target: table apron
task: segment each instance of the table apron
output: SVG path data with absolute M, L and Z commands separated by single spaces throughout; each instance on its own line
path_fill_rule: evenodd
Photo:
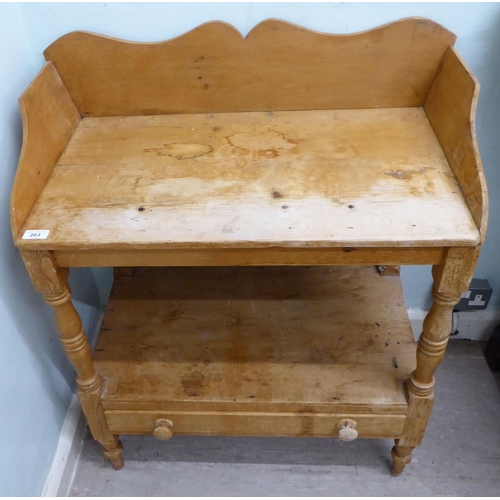
M 316 265 L 344 265 L 348 266 L 365 265 L 427 265 L 440 264 L 443 260 L 446 251 L 445 247 L 390 248 L 348 247 L 334 248 L 264 248 L 246 249 L 216 249 L 212 248 L 204 249 L 133 250 L 85 250 L 73 251 L 57 250 L 53 252 L 60 267 L 154 266 L 266 266 L 285 265 L 289 266 Z

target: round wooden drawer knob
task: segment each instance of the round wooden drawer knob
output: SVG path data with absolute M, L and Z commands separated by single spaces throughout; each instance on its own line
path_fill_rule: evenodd
M 170 439 L 173 435 L 172 429 L 173 425 L 172 421 L 165 419 L 157 419 L 155 422 L 155 427 L 153 431 L 154 437 L 160 440 L 166 440 Z
M 345 419 L 340 421 L 337 425 L 339 431 L 338 436 L 340 440 L 345 441 L 350 441 L 354 440 L 358 437 L 358 433 L 356 429 L 357 425 L 356 421 L 349 419 Z

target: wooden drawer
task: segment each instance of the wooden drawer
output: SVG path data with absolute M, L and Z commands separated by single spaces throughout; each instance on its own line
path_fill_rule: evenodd
M 274 412 L 231 412 L 187 411 L 183 412 L 153 411 L 107 410 L 105 414 L 111 431 L 117 434 L 152 434 L 157 419 L 169 419 L 173 424 L 172 433 L 183 435 L 253 436 L 338 437 L 339 423 L 346 419 L 355 420 L 358 437 L 371 438 L 397 438 L 402 431 L 406 416 L 402 415 L 365 414 L 361 415 L 324 413 Z

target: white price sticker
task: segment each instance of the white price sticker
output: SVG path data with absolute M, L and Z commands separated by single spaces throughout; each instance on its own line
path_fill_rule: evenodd
M 39 230 L 35 229 L 37 230 L 26 230 L 22 238 L 24 240 L 34 240 L 45 239 L 49 236 L 50 230 Z

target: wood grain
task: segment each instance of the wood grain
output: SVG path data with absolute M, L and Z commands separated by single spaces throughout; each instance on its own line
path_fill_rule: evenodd
M 438 266 L 433 266 L 432 272 L 434 280 L 433 290 L 445 295 L 459 296 L 468 289 L 471 280 L 476 266 L 480 251 L 481 245 L 475 248 L 461 247 L 448 248 L 444 256 L 442 264 Z
M 255 265 L 262 266 L 283 265 L 292 266 L 315 265 L 372 265 L 381 264 L 392 265 L 396 264 L 407 265 L 440 264 L 447 249 L 437 247 L 423 248 L 374 248 L 345 247 L 341 248 L 297 248 L 215 249 L 150 250 L 132 251 L 54 251 L 58 264 L 63 267 L 85 267 L 94 266 L 98 267 L 117 266 L 246 266 Z
M 337 438 L 339 433 L 338 422 L 346 418 L 355 419 L 357 424 L 356 429 L 360 438 L 393 438 L 400 435 L 405 419 L 405 415 L 363 414 L 359 415 L 351 414 L 292 412 L 212 412 L 192 411 L 188 412 L 133 411 L 107 410 L 106 417 L 110 427 L 114 432 L 122 434 L 153 434 L 155 420 L 159 418 L 166 418 L 172 421 L 174 435 L 234 436 L 243 436 L 324 437 Z
M 378 267 L 377 265 L 377 270 L 380 276 L 400 276 L 400 266 L 395 266 L 379 265 Z
M 75 369 L 77 377 L 78 394 L 82 408 L 94 438 L 100 442 L 104 449 L 104 456 L 110 460 L 114 468 L 118 470 L 123 467 L 122 451 L 123 447 L 117 436 L 110 432 L 105 415 L 101 397 L 104 382 L 101 376 L 94 369 L 91 352 L 86 333 L 83 327 L 81 319 L 71 300 L 71 291 L 67 283 L 68 269 L 59 269 L 53 255 L 49 252 L 26 251 L 21 253 L 27 269 L 35 289 L 42 294 L 45 300 L 52 308 L 60 340 L 68 359 Z
M 10 211 L 11 225 L 15 242 L 30 211 L 44 187 L 47 180 L 80 120 L 80 116 L 52 63 L 47 63 L 37 76 L 21 96 L 19 100 L 23 129 L 23 143 L 17 171 L 11 195 Z
M 312 247 L 475 246 L 479 240 L 478 230 L 427 118 L 421 108 L 393 109 L 265 112 L 101 118 L 85 118 L 77 129 L 29 217 L 24 229 L 47 229 L 51 232 L 46 240 L 17 240 L 23 248 L 47 248 L 59 250 L 205 248 Z
M 475 119 L 477 103 L 479 92 L 479 83 L 454 49 L 450 48 L 446 53 L 441 66 L 427 98 L 424 108 L 431 124 L 442 147 L 451 168 L 460 186 L 472 214 L 481 234 L 481 241 L 484 241 L 487 226 L 488 212 L 488 196 L 486 182 L 477 144 L 475 129 Z
M 398 439 L 395 440 L 395 445 L 391 451 L 391 455 L 393 460 L 392 473 L 395 475 L 400 475 L 403 471 L 404 467 L 411 462 L 412 456 L 413 446 L 401 446 Z
M 94 436 L 115 468 L 124 467 L 118 432 L 152 434 L 165 440 L 174 434 L 355 437 L 394 437 L 393 473 L 400 474 L 423 438 L 434 402 L 434 374 L 443 357 L 451 326 L 451 309 L 470 281 L 486 231 L 488 202 L 485 180 L 477 148 L 474 123 L 479 85 L 452 47 L 456 36 L 430 20 L 411 18 L 355 35 L 325 35 L 272 19 L 257 25 L 246 38 L 224 22 L 209 23 L 168 42 L 136 44 L 78 31 L 64 36 L 44 51 L 49 62 L 19 100 L 23 119 L 23 148 L 11 200 L 12 230 L 35 288 L 53 308 L 62 346 L 77 372 L 80 402 Z M 124 265 L 117 273 L 93 361 L 80 317 L 72 305 L 66 266 Z M 433 301 L 417 349 L 408 320 L 399 277 L 379 277 L 374 265 L 422 264 L 433 263 Z M 22 240 L 20 230 L 50 230 L 47 240 Z M 323 267 L 334 264 L 372 267 Z M 185 266 L 157 269 L 145 266 Z
M 82 116 L 115 116 L 181 113 L 293 110 L 422 106 L 445 50 L 455 42 L 455 35 L 428 19 L 410 18 L 354 35 L 331 35 L 314 32 L 279 20 L 267 20 L 256 26 L 245 39 L 232 26 L 219 22 L 207 23 L 177 38 L 160 43 L 133 43 L 84 32 L 72 32 L 58 39 L 44 51 L 46 59 L 54 63 Z
M 404 382 L 415 366 L 415 343 L 408 320 L 399 278 L 378 276 L 375 268 L 290 267 L 244 268 L 139 268 L 132 279 L 115 280 L 94 356 L 95 367 L 107 381 L 102 395 L 105 410 L 206 411 L 262 411 L 384 413 L 404 415 L 407 409 Z
M 438 266 L 433 266 L 433 275 L 434 281 L 432 291 L 433 303 L 423 323 L 423 331 L 419 339 L 417 350 L 417 365 L 416 369 L 406 383 L 409 404 L 407 418 L 402 432 L 393 451 L 393 469 L 396 474 L 400 474 L 405 466 L 411 459 L 411 452 L 413 448 L 421 443 L 430 418 L 434 402 L 434 387 L 435 383 L 434 374 L 443 359 L 452 327 L 452 313 L 453 307 L 459 300 L 462 293 L 467 290 L 474 271 L 479 251 L 479 248 L 452 248 L 447 251 L 442 264 Z

